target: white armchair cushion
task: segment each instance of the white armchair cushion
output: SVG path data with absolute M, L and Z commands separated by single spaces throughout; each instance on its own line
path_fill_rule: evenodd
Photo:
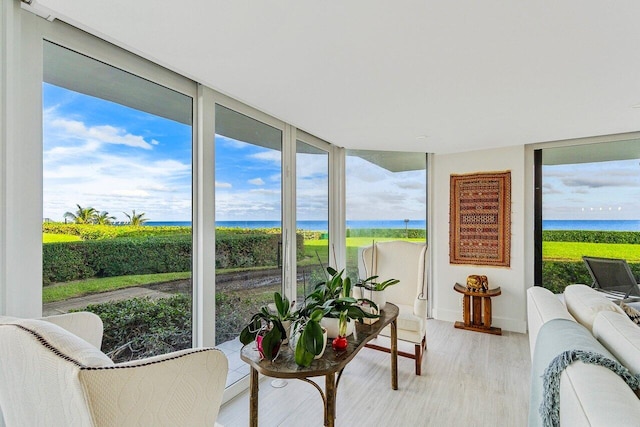
M 397 327 L 398 339 L 415 343 L 421 343 L 426 333 L 426 316 L 416 316 L 413 311 L 413 307 L 405 305 L 397 304 L 399 310 L 399 314 L 397 320 Z M 385 326 L 379 335 L 390 336 L 391 332 L 390 326 Z
M 41 319 L 59 326 L 90 343 L 95 347 L 101 349 L 103 334 L 103 323 L 100 317 L 94 313 L 88 312 L 74 312 L 70 313 L 50 316 L 41 318 Z
M 226 375 L 221 378 L 220 372 L 227 372 L 227 360 L 223 353 L 215 349 L 208 348 L 198 350 L 190 349 L 138 361 L 134 361 L 100 369 L 82 369 L 79 373 L 80 382 L 86 391 L 89 407 L 95 419 L 101 420 L 101 425 L 110 426 L 137 425 L 198 426 L 210 425 L 211 421 L 216 419 L 224 390 Z
M 592 331 L 594 322 L 596 317 L 600 311 L 610 311 L 620 313 L 624 315 L 624 311 L 618 306 L 607 298 L 601 293 L 583 284 L 574 284 L 566 287 L 564 293 L 565 302 L 568 310 L 573 317 L 590 331 Z
M 34 336 L 39 341 L 49 349 L 56 353 L 67 356 L 78 364 L 89 367 L 94 367 L 113 366 L 113 361 L 93 345 L 55 324 L 50 322 L 33 319 L 22 319 L 9 324 L 18 324 L 22 327 L 27 328 Z

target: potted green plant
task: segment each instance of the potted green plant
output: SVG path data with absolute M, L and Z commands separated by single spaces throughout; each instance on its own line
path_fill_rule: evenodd
M 379 276 L 375 275 L 359 282 L 354 286 L 361 288 L 361 294 L 363 297 L 368 296 L 370 300 L 374 302 L 378 307 L 383 308 L 386 304 L 386 297 L 384 292 L 388 287 L 399 283 L 399 279 L 388 279 L 379 283 L 376 280 Z
M 316 308 L 306 315 L 302 315 L 293 323 L 292 330 L 292 344 L 295 348 L 295 361 L 299 366 L 308 367 L 314 359 L 320 357 L 323 353 L 326 347 L 327 333 L 326 329 L 321 326 L 320 322 L 323 317 L 328 311 L 327 309 Z
M 373 314 L 363 310 L 361 306 L 363 302 L 369 304 L 377 309 L 377 305 L 372 301 L 365 298 L 357 299 L 351 296 L 352 288 L 350 277 L 343 278 L 344 269 L 339 272 L 331 267 L 327 267 L 326 270 L 330 276 L 327 281 L 321 282 L 314 286 L 312 293 L 305 298 L 305 311 L 310 312 L 316 308 L 320 308 L 326 313 L 322 321 L 322 325 L 328 329 L 328 334 L 331 339 L 340 336 L 339 325 L 339 321 L 341 314 L 347 325 L 347 330 L 343 336 L 349 336 L 354 328 L 354 320 L 362 321 L 365 318 L 376 318 L 380 316 Z M 332 326 L 326 319 L 335 319 Z
M 239 339 L 245 345 L 255 340 L 258 350 L 262 356 L 272 360 L 276 358 L 282 343 L 286 340 L 290 323 L 297 318 L 297 313 L 291 310 L 292 307 L 288 299 L 275 292 L 274 297 L 275 310 L 270 310 L 268 306 L 263 306 L 258 313 L 254 314 L 249 322 L 241 331 Z

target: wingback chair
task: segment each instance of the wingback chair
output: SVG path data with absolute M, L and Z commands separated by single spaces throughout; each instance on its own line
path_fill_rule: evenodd
M 102 338 L 102 323 L 99 317 L 91 313 L 73 313 L 42 319 L 13 319 L 0 316 L 0 407 L 7 427 L 24 426 L 213 426 L 217 417 L 226 381 L 228 361 L 221 351 L 211 348 L 188 349 L 146 359 L 115 364 L 99 349 Z
M 398 279 L 399 283 L 389 287 L 385 290 L 386 301 L 399 306 L 399 314 L 397 322 L 397 335 L 399 340 L 410 342 L 414 344 L 414 354 L 400 351 L 399 355 L 415 359 L 415 369 L 416 375 L 421 375 L 422 356 L 426 346 L 427 292 L 428 252 L 426 244 L 403 241 L 379 242 L 362 250 L 362 260 L 365 274 L 360 276 L 369 277 L 377 274 L 379 282 L 389 279 Z M 380 335 L 390 336 L 390 327 L 386 326 Z M 387 348 L 374 344 L 368 346 L 379 350 L 388 351 Z

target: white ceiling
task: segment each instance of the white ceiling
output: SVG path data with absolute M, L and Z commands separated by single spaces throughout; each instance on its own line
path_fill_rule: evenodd
M 605 1 L 589 0 L 516 2 L 503 0 L 405 1 L 347 0 L 343 1 L 263 0 L 192 0 L 188 2 L 148 0 L 36 0 L 57 17 L 281 119 L 330 142 L 347 148 L 416 151 L 446 153 L 640 130 L 640 90 L 640 3 L 636 0 Z

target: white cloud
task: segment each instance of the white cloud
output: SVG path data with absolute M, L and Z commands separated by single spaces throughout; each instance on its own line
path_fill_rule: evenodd
M 270 162 L 274 162 L 280 164 L 282 156 L 280 151 L 273 150 L 269 150 L 250 155 L 249 157 L 257 160 L 261 160 Z
M 231 183 L 215 181 L 215 187 L 218 188 L 232 188 L 232 184 Z
M 254 185 L 260 186 L 265 185 L 265 182 L 260 178 L 256 178 L 248 180 L 248 183 Z
M 45 111 L 43 165 L 43 217 L 61 221 L 65 211 L 74 211 L 76 204 L 108 211 L 119 220 L 125 220 L 124 212 L 144 212 L 151 221 L 186 221 L 191 219 L 191 164 L 187 161 L 183 162 L 171 157 L 170 153 L 163 153 L 162 146 L 155 150 L 149 150 L 152 144 L 158 144 L 155 140 L 145 141 L 142 137 L 133 135 L 124 129 L 113 126 L 87 126 L 82 121 L 56 117 L 54 110 Z M 144 148 L 136 153 L 116 146 Z
M 55 118 L 49 123 L 52 128 L 64 133 L 69 138 L 79 139 L 84 140 L 107 144 L 116 144 L 140 148 L 148 150 L 152 149 L 152 145 L 159 145 L 158 141 L 152 140 L 148 142 L 141 136 L 129 134 L 123 129 L 109 125 L 91 126 L 87 127 L 83 122 L 75 120 L 70 120 L 63 118 Z

